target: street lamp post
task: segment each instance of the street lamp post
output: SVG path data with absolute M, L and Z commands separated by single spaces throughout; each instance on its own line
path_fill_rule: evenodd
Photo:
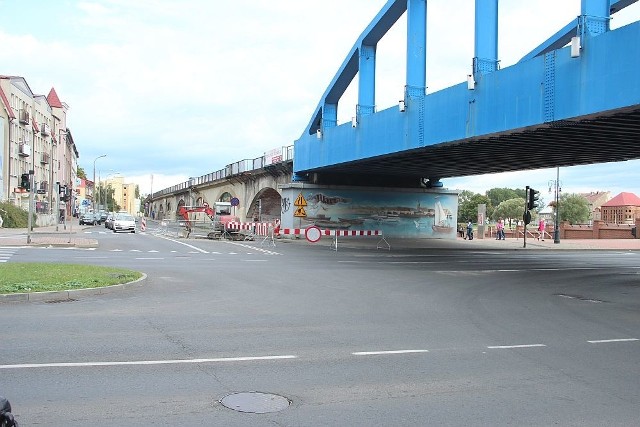
M 555 215 L 554 222 L 555 220 L 554 229 L 554 243 L 556 244 L 560 243 L 559 222 L 559 194 L 561 191 L 561 183 L 559 180 L 559 167 L 557 167 L 557 171 L 556 180 L 549 180 L 549 192 L 551 192 L 551 188 L 555 187 Z
M 108 155 L 104 154 L 99 156 L 94 159 L 93 164 L 93 182 L 92 201 L 92 206 L 94 213 L 95 211 L 95 194 L 95 190 L 96 184 L 95 186 L 96 181 L 95 180 L 96 176 L 95 174 L 96 170 L 95 165 L 96 165 L 96 161 L 100 158 L 106 157 Z

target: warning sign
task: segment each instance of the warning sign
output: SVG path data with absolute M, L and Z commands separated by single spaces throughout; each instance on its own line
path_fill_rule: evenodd
M 306 217 L 307 215 L 305 210 L 303 206 L 298 206 L 295 211 L 294 214 L 295 217 Z
M 307 206 L 307 202 L 303 196 L 300 192 L 294 203 L 294 206 Z M 306 217 L 306 214 L 305 215 Z

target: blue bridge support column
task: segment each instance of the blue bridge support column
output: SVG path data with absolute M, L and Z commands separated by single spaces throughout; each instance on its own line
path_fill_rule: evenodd
M 581 38 L 581 40 L 585 40 L 589 37 L 596 36 L 610 30 L 610 0 L 581 0 L 581 16 L 579 17 L 578 30 L 578 34 Z
M 407 0 L 407 58 L 406 81 L 406 97 L 409 99 L 419 97 L 424 97 L 426 88 L 426 53 L 427 33 L 426 29 L 427 21 L 427 13 L 426 0 Z
M 359 72 L 358 101 L 356 117 L 359 123 L 361 117 L 373 114 L 375 111 L 375 82 L 376 60 L 376 46 L 370 46 L 362 44 L 359 49 Z
M 483 75 L 494 72 L 498 69 L 498 0 L 475 0 L 475 56 L 473 59 L 473 76 L 476 81 Z

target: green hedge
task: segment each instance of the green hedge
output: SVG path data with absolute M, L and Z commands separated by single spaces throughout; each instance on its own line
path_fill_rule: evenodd
M 0 202 L 0 216 L 2 216 L 4 228 L 28 228 L 28 211 L 25 210 L 11 203 L 7 202 Z M 36 216 L 33 214 L 33 222 L 35 225 L 35 220 Z

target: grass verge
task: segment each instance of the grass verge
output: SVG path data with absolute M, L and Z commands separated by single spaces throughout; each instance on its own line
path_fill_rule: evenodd
M 12 262 L 0 264 L 0 294 L 25 293 L 51 291 L 60 291 L 89 288 L 97 288 L 130 282 L 141 277 L 141 273 L 134 271 L 120 268 L 85 265 L 50 263 L 16 263 Z

